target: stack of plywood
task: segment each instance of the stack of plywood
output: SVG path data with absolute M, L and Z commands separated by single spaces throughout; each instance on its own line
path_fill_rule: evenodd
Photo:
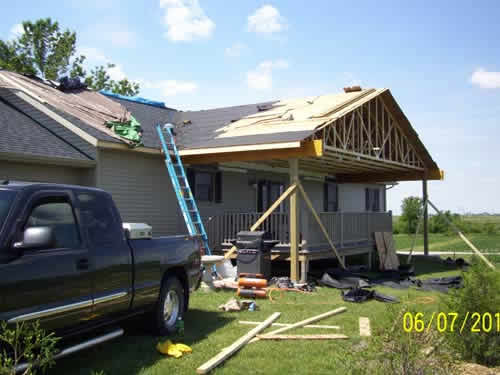
M 400 264 L 396 253 L 393 239 L 392 232 L 375 232 L 375 236 L 376 244 L 380 262 L 380 266 L 379 267 L 381 271 L 388 270 L 397 270 Z

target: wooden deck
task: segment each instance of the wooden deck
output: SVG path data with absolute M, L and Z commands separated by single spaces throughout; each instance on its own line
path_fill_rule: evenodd
M 350 256 L 363 254 L 367 256 L 367 265 L 372 266 L 372 254 L 375 249 L 374 232 L 392 231 L 392 217 L 390 213 L 370 212 L 323 212 L 319 215 L 329 235 L 343 260 Z M 261 213 L 229 213 L 213 217 L 206 221 L 207 232 L 212 248 L 216 252 L 225 252 L 232 247 L 231 241 L 236 239 L 238 231 L 247 230 L 260 217 Z M 302 215 L 301 226 L 299 256 L 299 261 L 301 265 L 301 279 L 306 280 L 310 260 L 335 259 L 334 254 L 320 230 L 317 224 L 310 215 Z M 273 239 L 281 241 L 273 249 L 271 253 L 272 260 L 281 260 L 290 261 L 290 249 L 288 228 L 289 222 L 287 213 L 273 213 L 263 224 L 261 230 L 269 231 Z M 231 258 L 236 258 L 236 254 L 232 254 Z

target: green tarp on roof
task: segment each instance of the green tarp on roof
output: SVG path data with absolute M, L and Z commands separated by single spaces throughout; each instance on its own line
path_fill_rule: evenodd
M 131 114 L 130 120 L 126 122 L 122 122 L 108 121 L 105 125 L 112 130 L 117 134 L 122 137 L 127 139 L 135 143 L 134 146 L 135 147 L 142 145 L 142 129 L 140 124 Z

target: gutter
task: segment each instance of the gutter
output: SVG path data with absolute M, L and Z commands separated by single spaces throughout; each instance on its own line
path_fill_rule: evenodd
M 55 157 L 50 157 L 38 155 L 21 153 L 0 152 L 0 161 L 3 160 L 17 162 L 28 162 L 38 164 L 50 165 L 59 166 L 68 166 L 80 168 L 92 168 L 96 166 L 97 162 L 94 160 L 83 160 L 67 158 Z

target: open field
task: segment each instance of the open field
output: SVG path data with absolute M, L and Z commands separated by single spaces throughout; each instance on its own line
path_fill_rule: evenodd
M 194 374 L 196 368 L 249 331 L 252 327 L 238 324 L 238 320 L 262 321 L 278 310 L 282 313 L 278 323 L 292 323 L 343 306 L 348 308 L 348 312 L 323 320 L 318 324 L 341 325 L 340 331 L 320 332 L 316 329 L 302 329 L 288 332 L 292 334 L 343 333 L 349 336 L 349 340 L 280 342 L 263 341 L 248 345 L 212 373 L 217 374 L 282 374 L 292 371 L 297 374 L 320 374 L 347 373 L 350 362 L 358 360 L 352 350 L 360 342 L 358 322 L 359 315 L 369 317 L 372 325 L 372 329 L 376 328 L 388 307 L 385 303 L 374 301 L 358 304 L 342 302 L 339 290 L 323 287 L 311 295 L 288 293 L 276 301 L 258 300 L 259 311 L 253 312 L 227 313 L 218 311 L 217 307 L 234 296 L 233 292 L 210 292 L 198 291 L 193 294 L 190 309 L 185 320 L 185 337 L 173 338 L 193 347 L 193 353 L 179 359 L 167 358 L 156 352 L 155 346 L 159 338 L 151 337 L 142 327 L 143 321 L 128 322 L 125 327 L 127 334 L 118 339 L 62 360 L 49 372 L 56 375 L 69 374 L 89 375 L 102 369 L 104 374 L 140 375 L 167 374 Z M 439 310 L 439 293 L 385 288 L 376 288 L 382 292 L 399 297 L 404 301 L 410 301 L 418 310 L 427 314 Z M 416 269 L 419 277 L 433 277 L 455 275 L 461 272 L 452 266 L 416 258 Z M 431 297 L 431 303 L 424 296 Z
M 472 251 L 463 240 L 456 234 L 449 235 L 437 233 L 429 233 L 429 249 L 432 251 Z M 496 252 L 500 253 L 500 234 L 491 235 L 483 234 L 466 234 L 467 238 L 480 250 L 484 252 Z M 413 239 L 413 235 L 401 234 L 396 234 L 394 238 L 397 250 L 409 250 L 411 247 Z M 419 234 L 416 239 L 414 251 L 423 251 L 423 235 Z

